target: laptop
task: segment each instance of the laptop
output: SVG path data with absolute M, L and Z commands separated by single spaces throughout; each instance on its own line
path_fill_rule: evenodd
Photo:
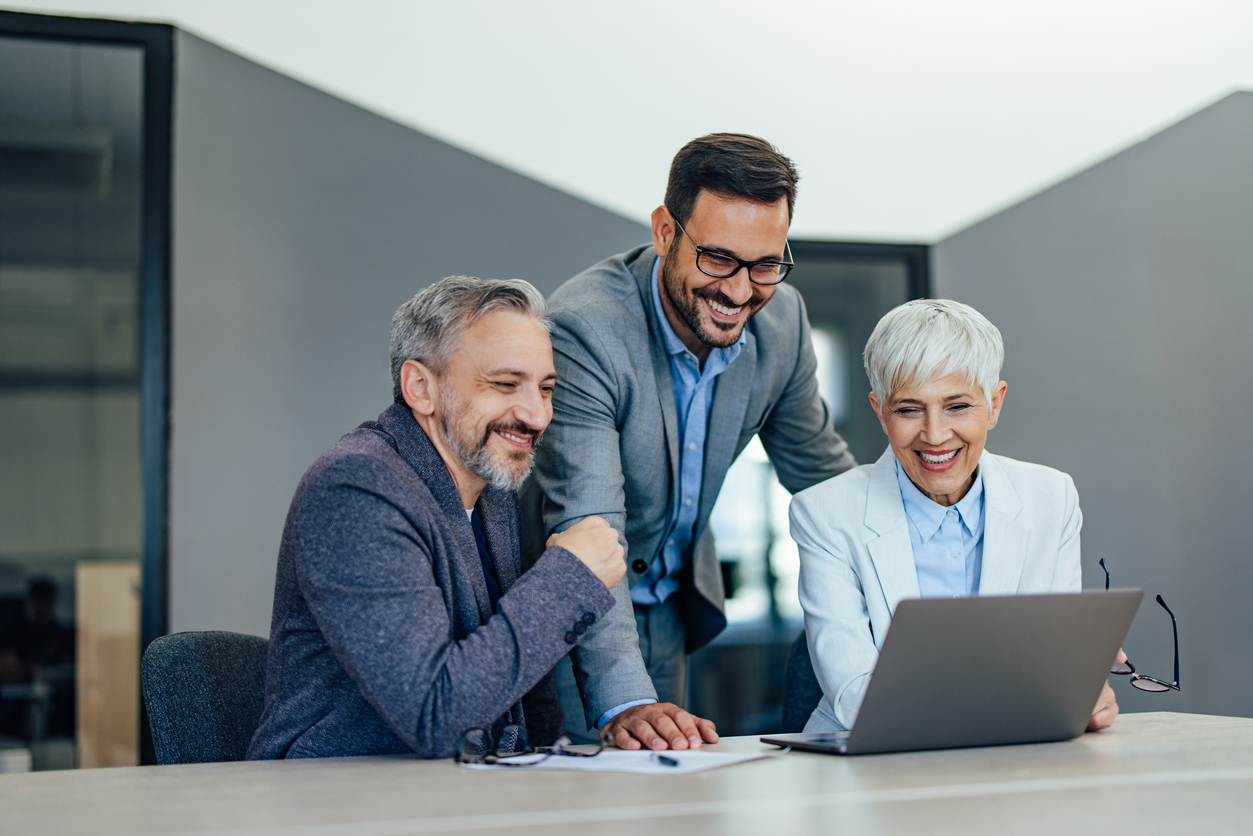
M 811 751 L 849 755 L 1069 740 L 1083 733 L 1118 650 L 1125 638 L 1144 594 L 1139 589 L 1057 594 L 902 600 L 898 605 L 853 728 L 848 731 L 764 736 L 761 742 Z

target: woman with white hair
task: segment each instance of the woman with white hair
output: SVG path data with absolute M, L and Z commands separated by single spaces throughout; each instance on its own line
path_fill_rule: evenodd
M 1004 349 L 999 331 L 974 308 L 949 300 L 915 300 L 892 310 L 878 323 L 865 348 L 864 361 L 873 391 L 868 398 L 888 438 L 888 448 L 876 463 L 859 467 L 796 494 L 790 507 L 791 533 L 800 550 L 800 591 L 811 658 L 824 695 L 805 728 L 807 732 L 852 728 L 896 605 L 906 598 L 1080 591 L 1080 512 L 1075 486 L 1067 473 L 985 452 L 986 435 L 998 422 L 1007 387 L 1000 377 Z M 1119 711 L 1107 682 L 1088 725 L 1090 730 L 1108 727 Z

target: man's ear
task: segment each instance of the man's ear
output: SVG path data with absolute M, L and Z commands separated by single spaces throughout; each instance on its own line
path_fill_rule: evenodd
M 673 244 L 677 233 L 677 228 L 674 220 L 668 209 L 663 204 L 653 211 L 651 218 L 653 245 L 657 256 L 664 258 Z
M 429 416 L 434 413 L 439 396 L 437 377 L 431 370 L 419 361 L 411 359 L 403 363 L 400 370 L 400 384 L 402 397 L 407 406 L 417 414 Z

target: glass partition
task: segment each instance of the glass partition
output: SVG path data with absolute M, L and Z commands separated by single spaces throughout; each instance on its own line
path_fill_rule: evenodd
M 142 254 L 144 51 L 142 47 L 0 36 L 0 733 L 0 746 L 27 748 L 33 768 L 66 768 L 78 762 L 75 659 L 80 635 L 77 574 L 119 564 L 137 572 L 144 542 L 140 410 L 140 283 Z

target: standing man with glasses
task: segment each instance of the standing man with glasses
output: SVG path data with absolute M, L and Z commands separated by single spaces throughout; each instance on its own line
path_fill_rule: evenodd
M 652 213 L 652 244 L 607 259 L 568 281 L 552 297 L 554 360 L 560 381 L 554 394 L 554 415 L 533 476 L 522 491 L 528 541 L 524 554 L 539 555 L 544 537 L 596 514 L 616 528 L 625 550 L 628 584 L 615 587 L 616 606 L 556 670 L 569 733 L 595 729 L 621 748 L 682 749 L 718 740 L 713 724 L 683 711 L 688 654 L 706 644 L 726 626 L 721 571 L 708 521 L 729 465 L 757 434 L 784 486 L 795 493 L 855 466 L 818 392 L 815 357 L 805 307 L 796 289 L 782 283 L 793 266 L 787 241 L 798 177 L 792 162 L 761 138 L 737 134 L 713 134 L 685 144 L 672 163 L 664 204 Z

